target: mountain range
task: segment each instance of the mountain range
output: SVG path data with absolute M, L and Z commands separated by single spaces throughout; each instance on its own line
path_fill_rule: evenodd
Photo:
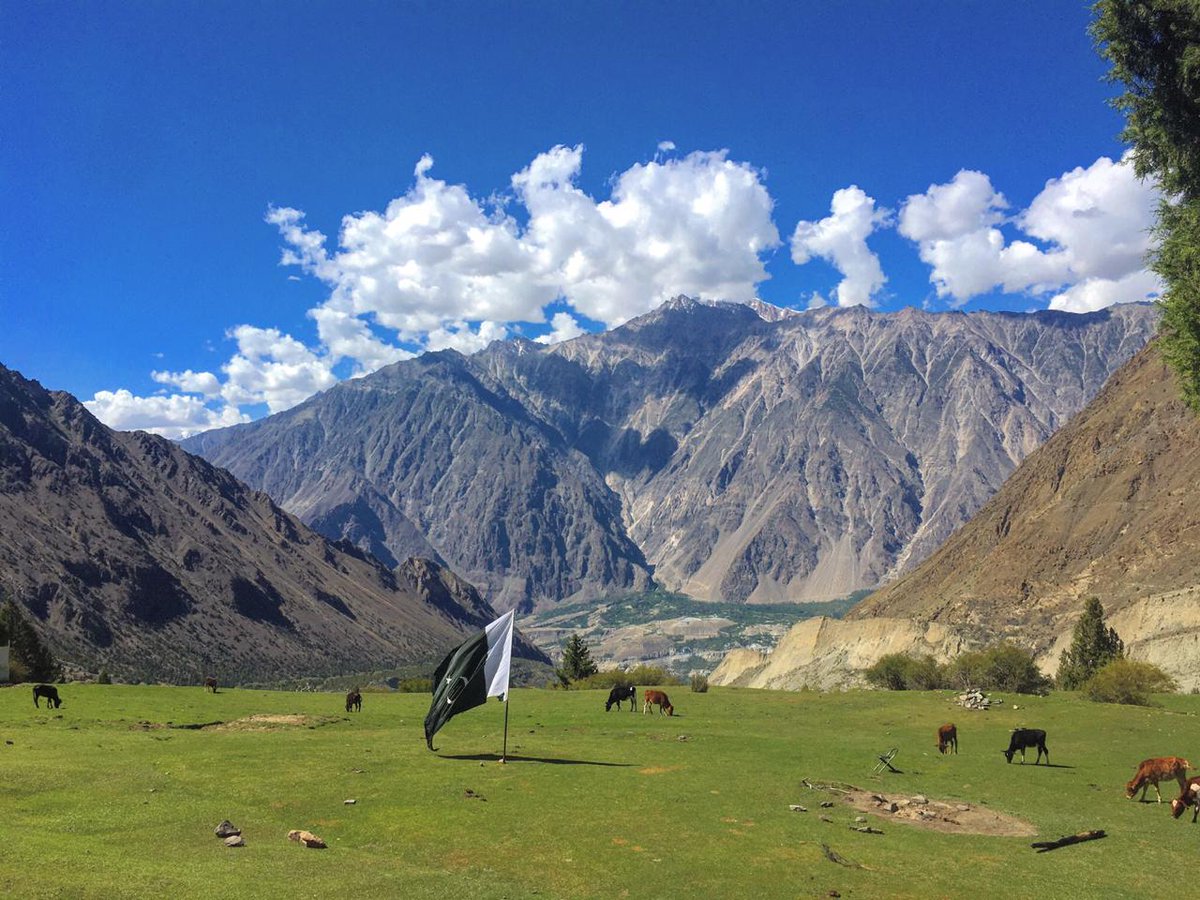
M 391 569 L 350 543 L 330 541 L 233 476 L 164 439 L 140 432 L 124 433 L 107 429 L 70 395 L 45 388 L 0 365 L 0 588 L 18 599 L 59 658 L 92 672 L 104 668 L 116 676 L 195 682 L 210 674 L 224 681 L 265 680 L 382 669 L 431 661 L 497 615 L 470 584 L 433 560 L 410 558 Z M 540 652 L 519 638 L 517 654 L 548 662 Z
M 911 308 L 893 314 L 826 308 L 799 313 L 765 305 L 706 302 L 680 297 L 622 326 L 548 347 L 521 339 L 495 343 L 470 357 L 447 349 L 346 381 L 282 414 L 189 438 L 183 446 L 234 473 L 329 538 L 348 541 L 392 564 L 415 554 L 439 560 L 481 587 L 498 608 L 546 609 L 560 602 L 663 586 L 701 599 L 755 602 L 831 600 L 894 578 L 920 563 L 989 499 L 1022 460 L 1086 403 L 1118 367 L 1143 348 L 1155 329 L 1157 312 L 1148 305 L 1121 305 L 1091 314 L 927 313 Z
M 1160 665 L 1186 689 L 1200 687 L 1200 481 L 1200 420 L 1180 399 L 1179 386 L 1152 344 L 1116 373 L 1097 398 L 1023 462 L 993 498 L 918 568 L 865 598 L 843 622 L 824 620 L 798 624 L 769 655 L 743 651 L 728 655 L 714 676 L 715 683 L 778 688 L 842 683 L 888 652 L 928 653 L 946 660 L 963 648 L 1008 639 L 1036 653 L 1045 672 L 1054 673 L 1087 597 L 1098 596 L 1131 657 Z

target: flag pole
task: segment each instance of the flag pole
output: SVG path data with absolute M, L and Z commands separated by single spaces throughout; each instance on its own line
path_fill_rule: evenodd
M 507 748 L 508 718 L 509 706 L 508 699 L 508 694 L 506 691 L 504 705 L 505 705 L 504 728 L 503 747 L 502 756 L 500 762 L 506 764 Z

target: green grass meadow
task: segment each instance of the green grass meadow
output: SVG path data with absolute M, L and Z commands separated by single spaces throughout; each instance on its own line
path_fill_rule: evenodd
M 1192 893 L 1189 864 L 1200 839 L 1200 825 L 1170 819 L 1168 806 L 1124 800 L 1122 786 L 1145 756 L 1182 755 L 1200 763 L 1200 697 L 1166 697 L 1162 709 L 1099 706 L 1069 695 L 1008 698 L 1006 709 L 983 712 L 957 709 L 947 693 L 795 693 L 718 689 L 702 695 L 671 687 L 676 718 L 603 711 L 604 692 L 513 691 L 507 766 L 498 764 L 504 706 L 495 702 L 451 720 L 428 752 L 421 731 L 429 695 L 366 694 L 361 714 L 344 714 L 341 695 L 143 686 L 64 685 L 61 711 L 34 710 L 28 685 L 0 691 L 0 895 L 25 898 L 199 897 L 688 898 L 855 897 L 1182 897 Z M 1030 820 L 1042 839 L 1103 827 L 1109 838 L 1038 855 L 1030 839 L 948 835 L 872 817 L 883 836 L 851 831 L 856 810 L 818 808 L 825 795 L 803 787 L 804 778 L 985 805 Z M 1046 728 L 1055 768 L 1005 763 L 1001 752 L 1014 725 Z M 281 726 L 266 730 L 149 728 L 139 724 L 232 722 L 254 714 L 298 714 L 314 718 L 314 727 Z M 934 747 L 934 729 L 945 720 L 959 725 L 960 755 L 941 758 Z M 242 828 L 247 847 L 229 850 L 212 831 L 226 817 Z M 330 850 L 310 850 L 285 840 L 289 829 L 308 829 L 326 839 Z M 872 775 L 875 754 L 894 745 L 901 774 Z M 865 868 L 848 868 L 826 860 L 822 843 Z

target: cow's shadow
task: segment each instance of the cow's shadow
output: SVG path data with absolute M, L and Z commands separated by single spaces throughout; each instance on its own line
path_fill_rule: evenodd
M 559 765 L 583 765 L 607 767 L 630 767 L 637 764 L 572 759 L 529 756 L 514 754 L 510 754 L 504 758 L 506 762 L 512 763 L 525 762 L 534 762 Z M 445 759 L 499 762 L 502 758 L 499 754 L 489 753 L 481 754 L 464 754 L 460 755 L 438 754 Z

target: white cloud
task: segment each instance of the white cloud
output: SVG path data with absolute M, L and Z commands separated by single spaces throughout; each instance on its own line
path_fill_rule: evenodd
M 924 194 L 907 197 L 900 211 L 899 232 L 917 243 L 920 257 L 932 268 L 930 279 L 940 297 L 949 297 L 955 306 L 998 287 L 1009 293 L 1027 292 L 1038 295 L 1059 291 L 1052 302 L 1058 308 L 1087 308 L 1148 299 L 1160 289 L 1159 281 L 1145 269 L 1145 256 L 1152 246 L 1150 230 L 1158 195 L 1152 184 L 1138 180 L 1128 156 L 1117 163 L 1103 156 L 1087 168 L 1079 167 L 1047 182 L 1028 208 L 1010 219 L 1005 216 L 1008 203 L 983 173 L 961 170 L 950 183 L 931 186 Z M 1040 243 L 1017 239 L 1007 241 L 999 226 L 1009 224 Z
M 508 329 L 501 323 L 486 321 L 473 330 L 467 322 L 451 323 L 444 327 L 440 327 L 428 333 L 425 343 L 426 350 L 434 351 L 453 349 L 465 354 L 474 353 L 485 348 L 494 341 L 508 339 Z
M 660 141 L 657 147 L 658 151 L 665 153 L 676 150 L 676 144 L 672 141 L 668 140 Z
M 888 223 L 890 210 L 876 208 L 875 200 L 854 185 L 834 192 L 831 204 L 831 215 L 817 222 L 799 221 L 791 237 L 791 256 L 796 265 L 804 265 L 816 256 L 828 261 L 844 276 L 835 291 L 837 304 L 842 307 L 858 305 L 875 306 L 872 297 L 886 282 L 878 256 L 867 247 L 866 238 L 878 228 Z
M 556 344 L 579 337 L 587 333 L 579 324 L 577 320 L 567 312 L 556 312 L 551 321 L 551 332 L 535 338 L 536 342 L 546 344 Z
M 194 372 L 189 369 L 182 372 L 156 371 L 151 371 L 151 377 L 154 381 L 178 388 L 187 393 L 199 393 L 210 398 L 219 396 L 221 392 L 220 380 L 211 372 Z
M 218 410 L 210 409 L 202 398 L 183 394 L 145 397 L 137 396 L 124 389 L 113 391 L 98 391 L 92 400 L 83 402 L 89 411 L 108 426 L 120 430 L 143 430 L 174 439 L 179 439 L 204 430 L 251 421 L 234 406 L 226 405 Z
M 330 358 L 315 353 L 298 340 L 273 328 L 260 328 L 241 324 L 227 334 L 237 342 L 238 352 L 221 368 L 227 377 L 220 393 L 226 402 L 235 406 L 266 403 L 271 413 L 283 411 L 299 403 L 316 392 L 327 389 L 337 382 Z

